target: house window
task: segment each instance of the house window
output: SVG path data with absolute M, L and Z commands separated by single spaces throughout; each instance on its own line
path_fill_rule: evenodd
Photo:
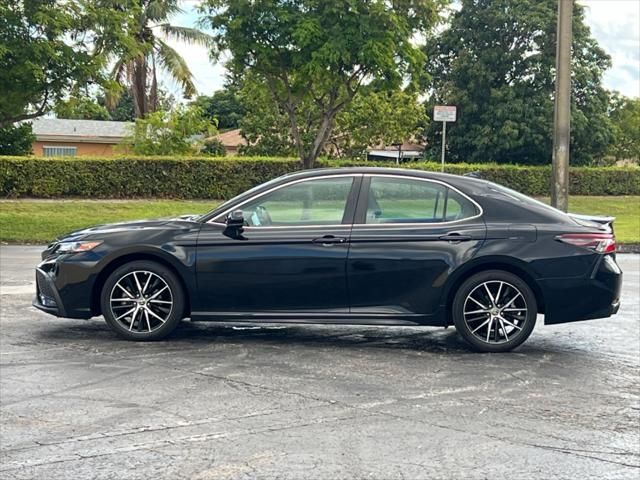
M 76 156 L 77 151 L 77 147 L 65 146 L 43 146 L 43 155 L 47 157 L 64 156 Z

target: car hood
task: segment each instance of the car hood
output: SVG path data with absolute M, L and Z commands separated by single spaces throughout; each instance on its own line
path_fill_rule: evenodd
M 57 238 L 55 243 L 80 240 L 90 236 L 94 238 L 98 235 L 109 234 L 120 232 L 150 229 L 169 228 L 171 227 L 184 228 L 186 223 L 193 223 L 199 215 L 183 215 L 178 217 L 140 220 L 98 225 L 70 232 Z

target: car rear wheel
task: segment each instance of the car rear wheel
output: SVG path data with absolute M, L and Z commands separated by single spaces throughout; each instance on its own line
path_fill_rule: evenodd
M 537 313 L 536 297 L 530 287 L 519 277 L 509 272 L 498 270 L 491 270 L 474 274 L 462 284 L 456 293 L 452 307 L 452 315 L 456 329 L 474 349 L 484 352 L 503 352 L 511 350 L 523 343 L 530 335 L 535 325 Z
M 181 320 L 184 310 L 184 294 L 180 283 L 173 272 L 163 265 L 149 261 L 134 261 L 118 268 L 109 276 L 103 287 L 101 295 L 101 306 L 103 315 L 108 325 L 120 336 L 129 340 L 157 340 L 165 337 L 173 331 Z

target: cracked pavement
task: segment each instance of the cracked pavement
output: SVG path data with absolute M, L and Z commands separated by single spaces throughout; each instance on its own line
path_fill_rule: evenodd
M 290 478 L 470 479 L 474 478 L 637 479 L 640 473 L 640 255 L 618 255 L 625 276 L 621 312 L 614 318 L 545 327 L 540 321 L 528 342 L 510 354 L 472 354 L 452 328 L 273 325 L 257 326 L 185 322 L 170 340 L 153 343 L 133 343 L 117 339 L 101 318 L 88 321 L 58 319 L 35 310 L 30 304 L 33 293 L 33 268 L 38 260 L 39 247 L 1 246 L 0 257 L 0 479 L 67 479 L 71 478 L 130 479 L 167 478 L 187 479 Z

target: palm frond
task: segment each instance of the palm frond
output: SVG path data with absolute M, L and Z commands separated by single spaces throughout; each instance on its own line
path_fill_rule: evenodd
M 160 39 L 156 39 L 157 51 L 157 58 L 160 65 L 182 88 L 185 97 L 190 97 L 198 92 L 193 82 L 193 76 L 184 59 L 170 46 Z
M 146 20 L 154 22 L 162 21 L 174 15 L 185 12 L 179 7 L 177 0 L 151 0 L 144 11 L 144 16 Z
M 166 37 L 172 39 L 178 40 L 183 42 L 201 45 L 207 47 L 211 47 L 213 44 L 213 37 L 206 33 L 194 28 L 175 26 L 166 23 L 159 26 Z
M 125 72 L 126 62 L 124 59 L 118 59 L 114 65 L 109 75 L 111 79 L 122 85 L 124 80 L 123 77 Z

